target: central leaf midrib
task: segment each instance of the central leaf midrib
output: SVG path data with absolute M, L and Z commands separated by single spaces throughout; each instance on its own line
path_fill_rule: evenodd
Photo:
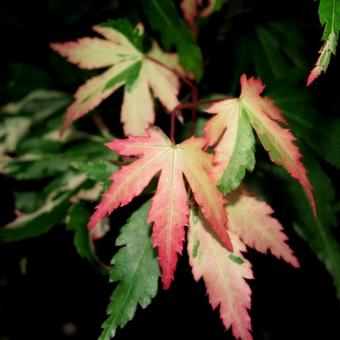
M 280 155 L 284 155 L 288 158 L 290 163 L 294 163 L 295 159 L 291 157 L 291 153 L 287 153 L 285 149 L 280 142 L 280 139 L 277 139 L 275 135 L 273 133 L 267 132 L 271 130 L 266 126 L 265 121 L 261 120 L 261 118 L 257 116 L 258 115 L 252 113 L 252 110 L 248 107 L 246 102 L 243 103 L 245 110 L 251 121 L 251 117 L 257 121 L 265 130 L 266 131 L 264 131 L 267 136 L 271 136 L 270 140 L 274 142 L 275 143 L 271 143 L 274 149 L 276 146 L 279 150 L 280 148 Z M 285 131 L 285 130 L 289 132 L 289 130 L 280 127 L 274 120 L 269 117 L 263 112 L 260 110 L 263 115 L 271 122 L 275 124 L 283 130 L 281 131 Z M 293 140 L 292 144 L 297 147 Z M 281 165 L 285 168 L 287 167 L 282 164 Z M 257 131 L 255 127 L 253 127 L 256 131 Z M 269 152 L 270 154 L 270 150 L 266 150 Z
M 209 234 L 207 235 L 209 242 L 210 246 L 212 249 L 219 269 L 220 274 L 222 278 L 224 290 L 226 292 L 225 294 L 228 298 L 227 300 L 230 307 L 233 309 L 234 313 L 232 313 L 233 316 L 237 318 L 237 325 L 241 324 L 239 315 L 238 310 L 237 308 L 234 308 L 237 304 L 234 303 L 235 300 L 233 292 L 229 284 L 230 280 L 225 273 L 223 264 L 220 260 L 220 256 L 219 256 L 217 247 L 215 245 L 212 240 L 212 236 Z M 224 302 L 220 302 L 221 305 Z
M 171 259 L 171 247 L 172 239 L 173 217 L 173 189 L 174 177 L 176 166 L 176 149 L 172 149 L 171 165 L 170 186 L 169 198 L 168 203 L 167 224 L 168 225 L 166 234 L 166 240 L 167 246 L 166 244 L 167 259 Z M 166 263 L 170 265 L 170 260 Z M 166 269 L 169 271 L 169 268 Z

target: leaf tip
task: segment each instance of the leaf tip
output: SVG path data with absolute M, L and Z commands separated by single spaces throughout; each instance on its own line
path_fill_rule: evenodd
M 60 43 L 50 43 L 49 46 L 52 50 L 60 54 L 61 54 L 62 46 L 64 44 Z
M 169 289 L 172 281 L 170 278 L 164 278 L 164 275 L 162 275 L 162 279 L 163 289 L 165 291 Z
M 99 220 L 99 217 L 97 217 L 97 212 L 95 212 L 90 218 L 87 224 L 87 226 L 89 230 L 93 230 L 97 224 Z
M 240 77 L 241 91 L 241 98 L 243 94 L 244 96 L 245 94 L 245 90 L 250 88 L 254 89 L 257 93 L 258 95 L 262 93 L 264 91 L 265 87 L 265 86 L 260 78 L 257 78 L 253 77 L 247 78 L 247 76 L 244 72 Z
M 298 260 L 294 255 L 293 257 L 290 263 L 291 263 L 292 266 L 297 269 L 301 267 L 301 266 Z
M 309 86 L 318 78 L 320 74 L 320 70 L 319 70 L 315 67 L 309 74 L 308 76 L 306 85 Z

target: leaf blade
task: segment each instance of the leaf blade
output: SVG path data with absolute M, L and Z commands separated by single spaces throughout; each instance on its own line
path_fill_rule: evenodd
M 103 217 L 117 208 L 130 202 L 133 197 L 137 196 L 157 173 L 161 172 L 158 187 L 152 201 L 152 206 L 149 216 L 149 221 L 154 223 L 153 240 L 154 246 L 158 248 L 163 275 L 163 285 L 166 290 L 172 281 L 177 261 L 177 253 L 181 253 L 184 236 L 184 227 L 188 221 L 188 201 L 183 178 L 184 174 L 194 194 L 195 199 L 225 246 L 231 250 L 232 246 L 226 227 L 227 217 L 224 208 L 224 200 L 222 195 L 217 189 L 215 184 L 208 174 L 211 167 L 211 156 L 202 150 L 206 142 L 201 138 L 191 138 L 177 145 L 172 144 L 168 138 L 161 130 L 155 128 L 147 130 L 147 137 L 130 137 L 122 140 L 116 139 L 106 145 L 123 156 L 138 156 L 132 163 L 123 167 L 112 175 L 113 184 L 103 196 L 87 226 L 92 229 Z
M 247 170 L 251 172 L 254 168 L 255 164 L 255 158 L 254 154 L 255 144 L 255 138 L 250 124 L 246 115 L 241 108 L 238 102 L 229 107 L 226 107 L 223 112 L 223 121 L 222 126 L 226 126 L 226 130 L 219 141 L 214 150 L 214 167 L 210 173 L 218 183 L 219 189 L 225 194 L 237 188 L 243 179 Z M 212 135 L 210 128 L 213 124 L 216 129 L 216 122 L 211 121 L 206 124 L 205 131 L 208 137 Z M 207 111 L 211 113 L 216 112 L 216 107 L 211 106 Z M 220 116 L 218 119 L 222 119 L 222 113 Z M 212 140 L 210 137 L 210 144 Z
M 275 163 L 284 167 L 290 174 L 294 178 L 298 180 L 303 187 L 309 200 L 315 215 L 316 215 L 316 206 L 312 191 L 312 187 L 308 178 L 306 170 L 301 160 L 302 156 L 298 148 L 294 143 L 296 139 L 288 129 L 283 128 L 274 121 L 284 122 L 284 118 L 282 117 L 279 109 L 275 107 L 273 103 L 263 99 L 260 95 L 265 87 L 259 79 L 251 78 L 247 79 L 245 75 L 241 75 L 241 99 L 242 105 L 247 114 L 250 121 L 264 147 L 268 152 L 271 160 Z
M 126 224 L 122 229 L 119 236 L 116 241 L 116 246 L 123 246 L 113 258 L 112 263 L 113 266 L 110 273 L 111 280 L 119 282 L 111 296 L 108 308 L 108 318 L 103 324 L 103 330 L 99 338 L 101 340 L 108 340 L 114 336 L 118 327 L 124 327 L 127 322 L 131 320 L 135 313 L 138 305 L 145 309 L 157 293 L 158 279 L 160 275 L 159 267 L 157 259 L 154 253 L 150 236 L 150 224 L 147 223 L 147 214 L 150 204 L 146 203 L 133 213 Z
M 125 87 L 124 99 L 121 109 L 121 120 L 124 125 L 124 131 L 126 135 L 145 136 L 145 130 L 155 121 L 155 114 L 152 93 L 157 97 L 165 108 L 170 112 L 179 102 L 177 97 L 180 87 L 179 74 L 187 76 L 180 66 L 176 56 L 170 53 L 164 53 L 154 42 L 150 51 L 144 54 L 142 51 L 143 35 L 138 28 L 134 29 L 129 23 L 123 20 L 112 20 L 107 23 L 92 27 L 95 31 L 104 36 L 106 40 L 95 38 L 81 38 L 77 42 L 59 43 L 50 44 L 52 49 L 80 67 L 89 68 L 109 67 L 105 72 L 98 76 L 91 78 L 76 91 L 74 101 L 66 110 L 66 116 L 62 128 L 62 133 L 75 121 L 96 108 L 99 104 L 122 86 Z
M 280 107 L 295 135 L 301 139 L 319 156 L 338 169 L 340 168 L 340 119 L 336 117 L 329 118 L 319 114 L 316 109 L 311 95 L 307 89 L 291 88 L 278 87 L 270 91 L 270 95 Z
M 205 143 L 203 139 L 199 138 L 191 138 L 180 144 L 181 152 L 180 154 L 183 172 L 189 183 L 194 195 L 195 200 L 199 204 L 204 215 L 226 248 L 232 251 L 233 246 L 228 234 L 227 227 L 227 216 L 224 209 L 224 199 L 221 193 L 217 190 L 215 182 L 213 180 L 208 174 L 211 169 L 212 164 L 210 155 L 201 150 Z
M 336 213 L 334 209 L 335 194 L 333 185 L 331 181 L 323 171 L 316 159 L 306 150 L 303 151 L 306 156 L 306 163 L 308 167 L 311 180 L 314 187 L 315 195 L 318 208 L 318 215 L 316 219 L 313 215 L 304 192 L 295 183 L 291 182 L 288 188 L 291 197 L 294 201 L 294 208 L 296 215 L 296 222 L 295 229 L 299 234 L 308 244 L 321 261 L 325 264 L 326 268 L 333 279 L 337 294 L 338 299 L 340 299 L 340 270 L 339 266 L 340 256 L 340 246 L 334 237 L 332 233 L 331 227 L 336 225 Z
M 64 185 L 59 188 L 48 195 L 43 205 L 33 212 L 20 214 L 16 219 L 0 229 L 0 239 L 7 241 L 15 241 L 35 237 L 47 232 L 52 228 L 59 223 L 62 223 L 63 219 L 66 217 L 68 209 L 70 205 L 69 199 L 85 182 L 86 178 L 82 175 L 70 176 L 70 174 L 66 174 L 65 178 L 63 179 Z
M 79 255 L 84 258 L 92 264 L 103 274 L 106 275 L 109 273 L 108 268 L 98 258 L 95 253 L 94 245 L 91 238 L 90 234 L 86 226 L 90 213 L 82 204 L 78 203 L 72 206 L 69 210 L 66 225 L 66 229 L 74 232 L 74 245 Z
M 251 322 L 248 314 L 251 304 L 251 292 L 249 287 L 244 279 L 253 279 L 250 263 L 242 258 L 241 251 L 245 251 L 245 247 L 236 236 L 232 234 L 232 241 L 235 248 L 233 254 L 229 253 L 214 237 L 209 231 L 202 218 L 202 217 L 191 214 L 188 241 L 188 250 L 190 262 L 195 280 L 204 279 L 210 303 L 214 309 L 220 306 L 220 316 L 224 325 L 227 329 L 231 327 L 234 337 L 246 340 L 252 339 L 251 330 Z M 242 259 L 242 263 L 238 261 L 235 262 L 228 257 L 235 254 Z
M 148 221 L 153 223 L 153 231 L 152 238 L 154 247 L 158 247 L 159 256 L 162 273 L 163 288 L 168 289 L 173 279 L 177 261 L 177 255 L 182 253 L 184 238 L 184 226 L 188 224 L 188 218 L 189 214 L 187 193 L 186 192 L 181 169 L 176 163 L 179 161 L 174 150 L 174 155 L 169 160 L 169 164 L 163 167 L 159 180 L 156 193 L 152 200 L 152 204 L 150 209 Z
M 267 203 L 258 200 L 254 197 L 246 193 L 236 192 L 228 195 L 229 203 L 226 207 L 229 219 L 229 229 L 233 232 L 248 246 L 255 249 L 260 252 L 265 254 L 270 250 L 273 255 L 284 260 L 288 263 L 297 268 L 299 267 L 299 262 L 286 242 L 288 237 L 283 232 L 283 228 L 279 221 L 272 217 L 273 210 Z
M 319 9 L 319 18 L 322 25 L 324 25 L 324 30 L 322 38 L 324 44 L 319 52 L 320 55 L 314 67 L 310 73 L 307 80 L 307 87 L 318 78 L 321 73 L 326 71 L 328 67 L 330 61 L 331 55 L 336 53 L 337 42 L 339 34 L 340 28 L 340 0 L 320 0 Z

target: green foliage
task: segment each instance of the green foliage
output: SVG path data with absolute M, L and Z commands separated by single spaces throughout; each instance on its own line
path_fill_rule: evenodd
M 0 118 L 1 123 L 0 130 L 0 139 L 1 143 L 0 148 L 0 154 L 16 151 L 19 141 L 23 139 L 32 128 L 43 121 L 47 118 L 65 108 L 68 103 L 69 105 L 69 96 L 62 92 L 46 90 L 41 89 L 33 91 L 17 102 L 12 102 L 1 108 L 2 114 Z
M 69 230 L 74 232 L 74 245 L 77 251 L 80 256 L 86 259 L 95 266 L 98 270 L 104 274 L 108 274 L 108 268 L 102 264 L 98 258 L 95 253 L 94 245 L 89 231 L 87 227 L 87 222 L 90 216 L 89 210 L 85 208 L 82 204 L 78 203 L 71 206 L 67 219 L 66 228 Z
M 120 19 L 116 20 L 110 20 L 100 25 L 100 26 L 110 28 L 112 28 L 123 34 L 138 50 L 142 51 L 143 45 L 143 34 L 140 33 L 137 29 L 132 26 L 130 22 L 124 19 Z
M 319 7 L 319 16 L 321 24 L 325 25 L 323 34 L 322 39 L 325 42 L 319 52 L 319 57 L 307 80 L 307 85 L 310 85 L 322 72 L 326 72 L 330 62 L 331 56 L 336 54 L 337 42 L 339 37 L 340 23 L 340 0 L 321 0 Z
M 291 80 L 306 71 L 306 61 L 303 52 L 303 35 L 300 29 L 294 23 L 277 21 L 252 27 L 239 37 L 235 43 L 234 51 L 235 55 L 235 83 L 238 83 L 240 75 L 246 71 L 254 69 L 256 75 L 260 76 L 267 85 L 276 84 L 278 80 Z
M 64 172 L 70 168 L 70 162 L 75 161 L 84 161 L 88 159 L 100 159 L 111 158 L 112 156 L 101 142 L 93 140 L 84 140 L 68 147 L 63 148 L 64 151 L 44 153 L 46 152 L 37 152 L 13 159 L 8 160 L 4 166 L 4 173 L 11 177 L 21 180 L 38 179 L 53 176 Z
M 235 142 L 235 146 L 231 157 L 229 162 L 222 176 L 219 181 L 218 185 L 221 191 L 225 194 L 235 189 L 239 186 L 243 179 L 246 173 L 246 170 L 251 171 L 254 169 L 255 163 L 254 149 L 255 147 L 255 139 L 253 131 L 245 112 L 241 111 L 239 116 L 239 120 L 237 128 L 237 134 Z
M 7 241 L 15 241 L 27 238 L 35 237 L 47 232 L 56 225 L 64 223 L 69 209 L 72 205 L 71 197 L 76 196 L 79 191 L 88 190 L 97 182 L 110 182 L 107 178 L 103 180 L 91 175 L 91 170 L 84 171 L 86 175 L 75 172 L 71 162 L 80 164 L 85 163 L 80 168 L 86 168 L 85 161 L 91 159 L 93 169 L 96 162 L 102 162 L 106 159 L 112 159 L 113 155 L 102 143 L 106 140 L 101 137 L 86 135 L 74 141 L 70 139 L 60 139 L 59 134 L 61 119 L 57 117 L 70 101 L 69 96 L 62 92 L 51 90 L 40 90 L 33 91 L 17 102 L 12 102 L 4 106 L 1 111 L 3 124 L 0 129 L 0 137 L 2 141 L 0 149 L 0 163 L 2 172 L 8 176 L 20 181 L 47 179 L 49 182 L 41 193 L 21 191 L 16 191 L 16 207 L 18 214 L 15 220 L 0 229 L 0 239 Z M 107 170 L 113 171 L 116 167 L 107 162 Z M 8 156 L 9 151 L 12 155 Z
M 195 41 L 189 28 L 182 19 L 181 19 L 173 1 L 169 0 L 143 0 L 141 3 L 150 24 L 153 29 L 160 34 L 161 41 L 168 50 L 174 45 L 176 46 L 179 56 L 180 63 L 189 71 L 190 71 L 195 75 L 198 80 L 202 77 L 202 56 L 199 48 Z
M 210 0 L 202 3 L 194 0 L 187 2 L 195 24 L 183 20 L 182 3 L 169 0 L 141 0 L 137 6 L 117 1 L 106 1 L 102 8 L 92 13 L 92 5 L 87 1 L 66 5 L 60 0 L 49 0 L 47 6 L 52 19 L 66 26 L 54 30 L 49 42 L 77 39 L 79 31 L 99 22 L 87 22 L 89 18 L 122 17 L 103 23 L 102 27 L 113 28 L 127 38 L 138 51 L 129 46 L 117 58 L 121 61 L 132 61 L 131 65 L 97 89 L 98 101 L 105 91 L 117 86 L 117 91 L 100 106 L 93 102 L 96 112 L 69 128 L 62 137 L 60 131 L 64 114 L 72 100 L 70 93 L 84 80 L 100 74 L 95 70 L 78 70 L 55 55 L 42 54 L 23 62 L 18 54 L 13 59 L 21 63 L 9 64 L 0 75 L 2 89 L 0 96 L 0 175 L 7 179 L 14 192 L 6 208 L 16 212 L 14 219 L 0 227 L 0 242 L 19 241 L 39 236 L 62 224 L 72 236 L 76 252 L 104 275 L 108 275 L 114 284 L 100 340 L 108 340 L 135 315 L 138 305 L 145 309 L 157 294 L 160 271 L 155 238 L 149 216 L 150 202 L 145 203 L 135 211 L 128 211 L 130 218 L 120 230 L 115 245 L 120 248 L 113 256 L 110 266 L 105 264 L 95 249 L 103 244 L 95 241 L 103 238 L 112 245 L 111 232 L 106 235 L 112 223 L 118 231 L 121 216 L 116 220 L 105 218 L 92 229 L 88 230 L 88 222 L 97 202 L 110 187 L 117 172 L 138 161 L 139 156 L 120 145 L 120 156 L 104 145 L 114 137 L 123 138 L 123 130 L 117 114 L 125 104 L 138 121 L 138 110 L 142 105 L 145 113 L 175 110 L 181 123 L 171 119 L 176 115 L 156 115 L 156 124 L 173 137 L 171 142 L 182 142 L 193 135 L 204 137 L 206 125 L 210 118 L 205 112 L 212 101 L 219 102 L 228 88 L 233 92 L 238 91 L 240 74 L 261 77 L 266 86 L 265 94 L 279 107 L 303 154 L 302 159 L 313 187 L 318 215 L 314 215 L 307 197 L 301 186 L 278 168 L 268 164 L 268 157 L 259 151 L 256 156 L 258 162 L 255 167 L 255 138 L 246 109 L 240 112 L 231 156 L 216 186 L 224 196 L 234 190 L 242 190 L 244 180 L 262 197 L 273 196 L 278 203 L 279 215 L 283 213 L 333 278 L 337 295 L 340 300 L 340 247 L 336 230 L 339 196 L 335 190 L 340 164 L 340 104 L 337 87 L 326 82 L 317 90 L 304 87 L 308 66 L 308 55 L 314 32 L 308 31 L 316 22 L 301 25 L 297 17 L 276 16 L 262 13 L 262 4 L 245 1 Z M 319 17 L 324 29 L 322 38 L 324 42 L 319 59 L 309 78 L 308 84 L 327 69 L 331 56 L 335 54 L 340 30 L 340 0 L 320 0 Z M 170 83 L 165 86 L 163 78 L 144 77 L 143 54 L 149 50 L 153 40 L 168 52 L 152 62 L 163 70 Z M 128 204 L 140 187 L 143 202 L 167 189 L 157 187 L 157 178 L 146 189 L 138 175 L 135 186 L 126 185 L 118 190 L 126 191 L 127 199 L 118 205 Z M 271 152 L 270 157 L 280 164 L 283 156 L 275 149 L 276 140 L 261 133 L 260 140 Z M 208 153 L 206 163 L 219 164 L 215 151 L 220 140 L 216 140 L 214 146 L 201 148 Z M 244 265 L 243 258 L 230 253 L 227 260 L 230 264 Z M 193 192 L 187 192 L 191 208 L 198 211 L 201 197 L 195 202 Z M 192 249 L 191 256 L 196 259 L 203 244 L 198 242 Z M 129 106 L 117 85 L 126 84 L 124 96 L 131 95 Z M 81 104 L 89 101 L 93 94 L 89 89 Z M 273 189 L 266 184 L 273 177 L 278 185 Z M 4 27 L 11 29 L 11 18 L 5 18 Z M 271 208 L 266 205 L 265 217 L 270 220 Z M 22 258 L 22 273 L 26 272 L 27 260 Z M 145 122 L 152 127 L 154 118 L 149 115 Z M 233 131 L 228 125 L 224 131 L 228 137 Z M 338 68 L 334 67 L 333 77 L 339 79 Z M 172 242 L 171 230 L 167 234 L 168 245 Z M 102 53 L 94 53 L 94 65 Z M 182 248 L 176 244 L 175 259 Z M 186 73 L 177 64 L 176 54 Z M 163 107 L 153 102 L 158 97 Z M 32 65 L 42 64 L 44 70 Z M 109 195 L 113 196 L 121 194 L 113 191 Z M 16 27 L 26 26 L 15 22 Z M 141 177 L 149 175 L 140 171 Z
M 103 160 L 97 161 L 75 161 L 70 164 L 77 170 L 83 173 L 90 179 L 94 181 L 103 183 L 103 189 L 105 190 L 110 186 L 111 182 L 109 178 L 112 173 L 118 169 L 118 166 L 107 161 Z
M 116 254 L 111 261 L 112 267 L 110 274 L 110 280 L 119 282 L 110 299 L 110 303 L 107 310 L 109 316 L 103 325 L 103 331 L 99 339 L 103 340 L 107 340 L 114 336 L 119 325 L 122 328 L 128 321 L 132 319 L 136 311 L 138 304 L 143 308 L 147 307 L 155 296 L 157 292 L 158 280 L 160 273 L 158 261 L 153 248 L 150 236 L 150 225 L 147 221 L 147 214 L 150 205 L 147 202 L 131 215 L 126 225 L 122 228 L 119 236 L 116 241 L 116 246 L 123 246 Z
M 271 90 L 268 95 L 275 100 L 275 102 L 281 109 L 295 135 L 303 140 L 320 157 L 324 159 L 336 168 L 340 168 L 340 117 L 332 117 L 330 118 L 320 115 L 313 102 L 312 96 L 306 89 L 293 87 L 280 86 Z
M 296 183 L 289 181 L 285 174 L 277 169 L 271 169 L 274 173 L 285 180 L 286 185 L 291 203 L 290 207 L 294 212 L 295 229 L 298 233 L 309 245 L 314 252 L 325 265 L 330 274 L 333 278 L 337 292 L 338 297 L 340 298 L 340 270 L 339 266 L 340 256 L 340 247 L 333 235 L 332 228 L 337 224 L 335 206 L 335 193 L 333 184 L 329 178 L 321 168 L 318 162 L 307 149 L 303 148 L 304 162 L 308 168 L 309 172 L 309 177 L 312 183 L 314 190 L 314 194 L 317 206 L 317 217 L 314 216 L 307 198 L 303 191 Z
M 15 241 L 27 238 L 35 237 L 45 233 L 57 224 L 62 223 L 67 213 L 70 204 L 69 199 L 73 195 L 83 186 L 86 180 L 86 177 L 82 175 L 76 175 L 68 172 L 66 175 L 59 178 L 52 182 L 45 192 L 46 196 L 42 205 L 36 210 L 30 213 L 22 213 L 12 222 L 0 229 L 0 239 L 7 241 Z
M 319 16 L 321 24 L 325 25 L 322 39 L 327 40 L 329 35 L 333 33 L 336 36 L 338 36 L 340 29 L 340 0 L 321 0 L 319 7 Z
M 310 246 L 314 252 L 325 265 L 330 274 L 333 278 L 337 293 L 338 298 L 340 299 L 340 270 L 339 266 L 340 256 L 340 246 L 334 237 L 331 227 L 336 226 L 335 196 L 332 182 L 322 170 L 319 164 L 312 156 L 305 157 L 305 162 L 308 166 L 310 179 L 314 188 L 314 192 L 318 209 L 318 217 L 314 218 L 311 212 L 306 199 L 301 190 L 292 185 L 291 190 L 295 205 L 296 211 L 296 223 L 295 228 L 298 233 Z M 304 155 L 308 155 L 305 151 Z
M 135 63 L 130 66 L 130 67 L 123 71 L 106 83 L 104 87 L 101 91 L 103 92 L 115 86 L 121 82 L 124 81 L 127 87 L 127 90 L 131 89 L 131 88 L 135 82 L 139 75 L 142 65 L 142 61 L 136 61 Z

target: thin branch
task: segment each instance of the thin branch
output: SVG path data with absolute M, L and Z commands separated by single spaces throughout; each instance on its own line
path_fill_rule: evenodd
M 111 138 L 112 136 L 109 129 L 108 128 L 101 117 L 101 116 L 98 115 L 97 114 L 93 115 L 93 119 L 96 126 L 100 132 L 103 137 L 109 137 Z
M 149 56 L 144 57 L 168 70 L 178 76 L 180 80 L 182 80 L 186 85 L 190 87 L 191 91 L 192 102 L 189 103 L 179 104 L 170 112 L 171 125 L 170 132 L 170 138 L 173 144 L 175 141 L 175 117 L 177 112 L 185 109 L 192 108 L 192 120 L 191 131 L 193 135 L 195 134 L 196 124 L 197 119 L 196 118 L 197 110 L 197 106 L 218 102 L 227 99 L 225 98 L 221 98 L 209 100 L 201 101 L 197 101 L 198 95 L 198 91 L 197 87 L 194 82 L 190 80 L 178 71 L 166 65 L 158 60 L 154 58 Z
M 213 99 L 199 101 L 195 101 L 187 103 L 181 103 L 176 106 L 173 111 L 175 111 L 175 112 L 180 110 L 192 108 L 196 108 L 199 106 L 207 104 L 211 104 L 216 103 L 222 101 L 226 99 L 226 97 Z
M 177 70 L 168 66 L 165 64 L 154 58 L 149 56 L 145 56 L 145 58 L 146 58 L 160 66 L 175 74 L 184 83 L 189 87 L 190 87 L 192 100 L 195 102 L 197 100 L 198 94 L 197 86 L 190 80 L 182 74 Z M 170 112 L 171 118 L 170 116 L 171 121 L 170 136 L 172 143 L 175 143 L 175 113 L 181 110 L 178 108 L 176 108 Z M 196 107 L 193 107 L 192 114 L 192 128 L 193 134 L 195 130 L 196 118 Z

